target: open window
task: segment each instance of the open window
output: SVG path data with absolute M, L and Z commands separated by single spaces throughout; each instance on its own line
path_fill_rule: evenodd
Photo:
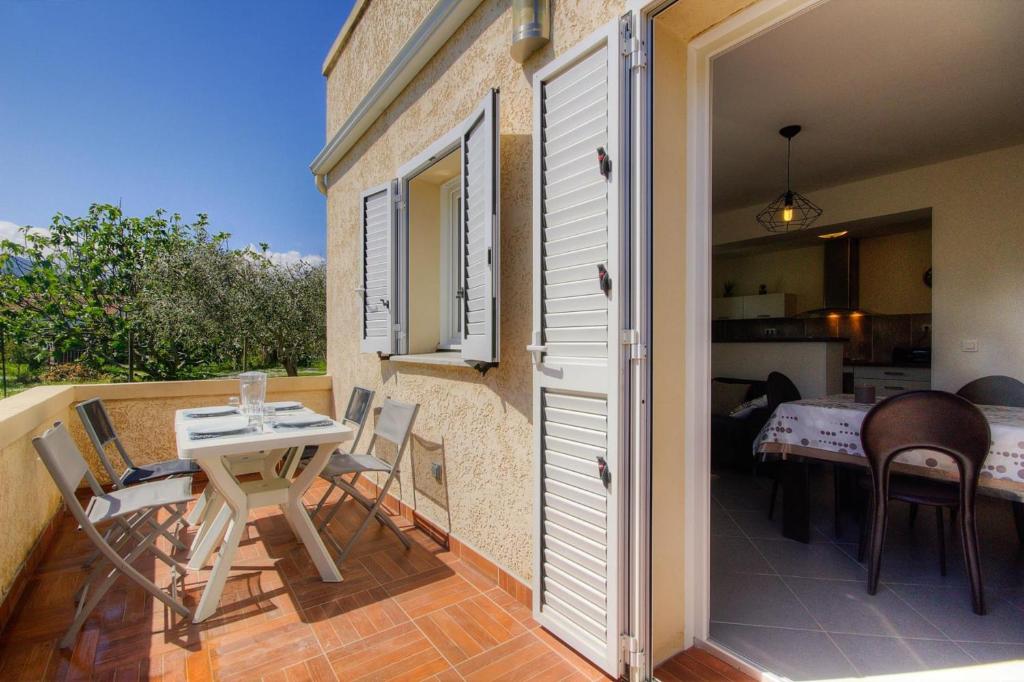
M 395 232 L 396 256 L 390 282 L 393 292 L 391 307 L 383 311 L 389 314 L 392 333 L 390 352 L 393 360 L 486 367 L 498 362 L 499 287 L 499 238 L 498 93 L 494 89 L 469 117 L 401 168 L 394 188 L 397 226 Z

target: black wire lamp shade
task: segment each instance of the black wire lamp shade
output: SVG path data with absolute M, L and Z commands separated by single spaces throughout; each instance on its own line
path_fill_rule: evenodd
M 821 216 L 823 210 L 805 196 L 792 190 L 790 184 L 791 139 L 801 131 L 801 125 L 791 125 L 780 129 L 779 134 L 787 139 L 787 190 L 756 215 L 756 219 L 768 232 L 782 233 L 807 229 Z

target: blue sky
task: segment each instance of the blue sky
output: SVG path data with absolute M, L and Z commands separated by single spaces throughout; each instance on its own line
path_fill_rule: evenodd
M 198 212 L 208 212 L 212 226 L 232 233 L 233 246 L 268 241 L 273 251 L 323 255 L 325 240 L 325 201 L 315 188 L 308 164 L 325 142 L 325 84 L 319 67 L 351 7 L 353 0 L 182 0 L 0 0 L 0 229 L 9 232 L 11 224 L 46 226 L 55 212 L 80 216 L 92 202 L 121 202 L 127 213 L 141 215 L 161 207 L 189 218 Z

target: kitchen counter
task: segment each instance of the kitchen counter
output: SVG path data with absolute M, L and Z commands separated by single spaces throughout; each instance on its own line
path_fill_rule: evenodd
M 842 363 L 845 339 L 833 337 L 816 338 L 810 337 L 770 337 L 735 341 L 712 342 L 711 359 L 712 376 L 723 377 L 747 377 L 753 379 L 765 379 L 773 371 L 784 373 L 794 382 L 803 397 L 821 397 L 842 391 Z
M 839 343 L 845 343 L 850 339 L 843 337 L 781 337 L 766 336 L 762 337 L 757 337 L 730 339 L 719 341 L 713 343 L 830 343 L 834 342 Z
M 850 360 L 844 359 L 844 367 L 887 367 L 910 368 L 917 368 L 928 369 L 931 367 L 930 363 L 905 363 L 861 360 Z

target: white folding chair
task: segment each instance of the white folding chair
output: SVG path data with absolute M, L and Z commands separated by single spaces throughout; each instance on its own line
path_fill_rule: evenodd
M 375 392 L 370 389 L 356 386 L 352 390 L 346 409 L 341 421 L 356 428 L 356 433 L 349 449 L 349 454 L 354 453 L 359 442 L 371 409 Z M 316 516 L 320 512 L 331 493 L 337 487 L 332 479 L 328 488 L 314 509 L 310 511 L 311 518 Z M 303 457 L 305 462 L 315 454 L 316 448 L 308 448 Z
M 399 473 L 402 460 L 408 447 L 409 437 L 420 405 L 400 402 L 388 399 L 384 403 L 376 423 L 366 454 L 333 454 L 320 476 L 342 490 L 343 494 L 336 505 L 318 527 L 318 531 L 324 531 L 349 495 L 367 511 L 366 517 L 343 549 L 329 533 L 323 533 L 339 554 L 338 565 L 343 562 L 373 518 L 393 531 L 406 548 L 411 547 L 411 540 L 403 533 L 389 516 L 380 509 L 390 487 Z M 371 500 L 358 491 L 356 484 L 361 475 L 373 472 L 386 473 L 387 477 L 375 500 Z M 372 454 L 378 438 L 391 443 L 398 449 L 393 464 Z M 345 479 L 344 475 L 354 475 L 350 481 Z
M 67 508 L 99 552 L 101 561 L 96 562 L 78 592 L 74 619 L 60 642 L 62 649 L 71 647 L 79 631 L 92 611 L 122 573 L 183 617 L 190 617 L 190 612 L 177 598 L 177 578 L 182 574 L 179 564 L 155 545 L 159 537 L 182 519 L 186 503 L 191 500 L 191 476 L 165 479 L 104 493 L 63 423 L 57 422 L 53 427 L 31 441 L 61 493 Z M 167 593 L 133 567 L 132 563 L 145 552 L 149 552 L 172 568 L 171 595 Z M 75 492 L 83 479 L 87 481 L 94 495 L 86 507 L 82 506 Z M 171 510 L 166 520 L 158 523 L 157 514 L 162 508 Z M 108 529 L 102 534 L 97 526 L 108 525 Z

